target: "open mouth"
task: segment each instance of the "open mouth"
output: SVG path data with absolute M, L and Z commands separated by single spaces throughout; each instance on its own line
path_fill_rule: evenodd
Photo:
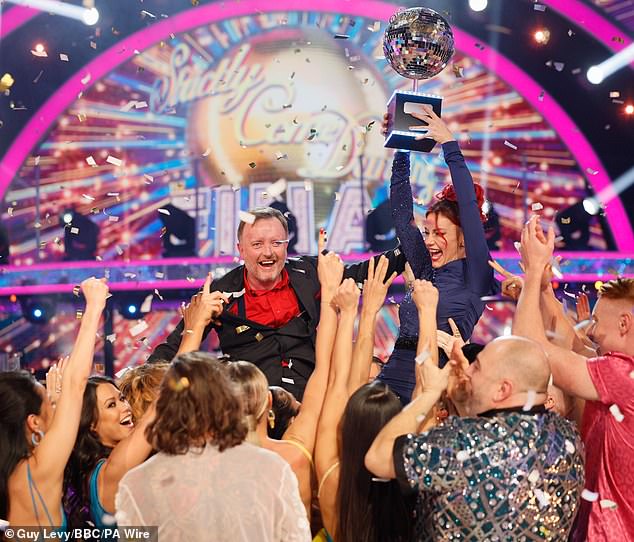
M 275 263 L 275 261 L 273 260 L 263 260 L 259 262 L 258 261 L 258 265 L 266 269 L 269 269 L 273 267 Z
M 120 425 L 128 427 L 133 427 L 132 415 L 130 414 L 127 415 L 127 416 L 123 418 L 120 422 Z
M 441 250 L 430 249 L 429 251 L 432 262 L 437 262 L 441 259 L 442 255 L 443 254 Z

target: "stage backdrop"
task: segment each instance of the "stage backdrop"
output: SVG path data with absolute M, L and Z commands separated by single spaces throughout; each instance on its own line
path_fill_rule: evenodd
M 160 209 L 170 202 L 197 219 L 199 256 L 234 254 L 238 210 L 284 198 L 299 222 L 298 252 L 313 251 L 316 227 L 325 226 L 331 231 L 330 248 L 343 252 L 362 248 L 363 219 L 386 197 L 385 185 L 390 173 L 391 153 L 383 148 L 379 125 L 387 100 L 395 89 L 409 89 L 411 81 L 398 77 L 384 60 L 381 45 L 383 25 L 371 18 L 304 12 L 247 15 L 197 27 L 138 52 L 98 81 L 86 76 L 86 88 L 36 147 L 5 195 L 4 221 L 11 235 L 12 264 L 61 259 L 63 252 L 61 214 L 71 208 L 92 218 L 100 227 L 98 255 L 105 260 L 161 257 Z M 422 91 L 445 96 L 443 115 L 458 135 L 474 179 L 483 184 L 500 217 L 502 233 L 501 249 L 512 250 L 525 214 L 524 187 L 528 191 L 527 205 L 540 204 L 545 218 L 587 196 L 584 175 L 556 133 L 513 87 L 459 51 L 443 73 L 422 85 Z M 412 176 L 420 212 L 448 179 L 447 170 L 437 148 L 431 155 L 413 155 Z M 595 224 L 590 244 L 597 249 L 606 248 L 601 233 Z

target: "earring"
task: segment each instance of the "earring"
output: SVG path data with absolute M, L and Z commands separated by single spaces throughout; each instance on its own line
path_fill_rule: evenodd
M 268 422 L 270 429 L 274 429 L 275 427 L 275 413 L 272 409 L 270 410 L 269 410 L 267 418 L 268 418 Z
M 44 436 L 44 432 L 41 430 L 37 430 L 31 434 L 31 441 L 33 446 L 36 447 L 41 441 Z M 36 437 L 37 434 L 37 439 Z

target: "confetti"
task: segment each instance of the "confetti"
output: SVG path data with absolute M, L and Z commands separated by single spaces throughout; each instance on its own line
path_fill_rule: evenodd
M 110 214 L 108 218 L 109 222 L 114 222 L 112 223 L 118 222 L 119 218 L 118 216 L 111 215 Z
M 250 162 L 249 165 L 250 168 L 252 169 L 256 168 L 256 164 L 257 165 L 255 162 Z
M 505 140 L 504 143 L 504 145 L 514 150 L 517 150 L 518 148 L 518 147 L 507 140 Z
M 544 91 L 541 91 L 538 97 L 538 100 L 541 102 L 543 102 L 544 97 L 545 93 Z
M 305 191 L 311 191 L 312 189 L 312 181 L 308 180 L 305 180 L 304 183 L 304 187 Z
M 289 156 L 285 153 L 279 152 L 279 151 L 275 153 L 276 160 L 285 159 L 289 158 L 287 157 Z
M 576 450 L 575 446 L 570 440 L 566 439 L 565 440 L 565 449 L 566 449 L 568 453 L 573 454 Z
M 41 70 L 40 71 L 33 81 L 32 80 L 33 84 L 39 83 L 39 79 L 40 79 L 44 72 L 45 71 Z
M 147 313 L 151 311 L 151 307 L 153 299 L 153 295 L 149 293 L 145 298 L 141 305 L 140 310 L 141 313 Z
M 13 85 L 15 81 L 10 73 L 5 73 L 0 80 L 0 92 L 3 92 L 9 89 Z
M 108 155 L 106 159 L 106 162 L 116 166 L 121 166 L 122 164 L 122 160 L 118 158 Z
M 538 501 L 541 508 L 547 507 L 549 505 L 550 501 L 550 495 L 542 490 L 538 488 L 533 488 L 533 492 Z
M 456 78 L 462 78 L 464 75 L 464 70 L 462 66 L 455 64 L 453 66 L 453 72 Z
M 237 326 L 235 329 L 237 334 L 240 334 L 250 329 L 250 326 L 244 325 L 240 326 Z
M 165 275 L 163 272 L 155 272 L 154 276 L 158 279 L 163 279 Z
M 553 258 L 550 263 L 552 272 L 555 277 L 560 280 L 563 279 L 563 274 L 561 270 L 559 260 L 555 258 Z
M 78 234 L 79 232 L 79 228 L 75 227 L 71 227 L 70 229 L 70 233 L 73 234 Z
M 290 385 L 294 384 L 294 380 L 292 378 L 282 377 L 281 380 L 283 383 L 292 384 Z
M 169 386 L 173 391 L 180 392 L 190 387 L 190 382 L 187 377 L 183 376 L 179 380 L 169 379 Z
M 280 178 L 266 188 L 266 192 L 270 197 L 275 198 L 285 192 L 287 186 L 287 182 L 285 178 Z
M 534 484 L 538 482 L 540 478 L 540 474 L 538 470 L 534 468 L 530 473 L 528 477 L 528 481 L 533 484 Z
M 156 295 L 162 302 L 164 299 L 160 293 L 158 289 L 154 289 L 154 295 Z
M 95 198 L 86 194 L 82 194 L 82 197 L 88 200 L 89 201 L 94 201 L 95 199 Z
M 334 37 L 336 39 L 349 39 L 350 36 L 346 34 L 335 34 Z
M 573 29 L 569 29 L 567 32 L 568 36 L 571 37 L 576 34 L 571 30 Z
M 616 510 L 618 508 L 617 504 L 613 501 L 608 499 L 602 499 L 601 498 L 600 503 L 601 508 L 607 508 L 612 510 Z
M 152 183 L 154 179 L 153 176 L 152 176 L 148 174 L 145 174 L 143 175 L 146 180 L 150 182 L 146 183 L 148 184 Z
M 97 167 L 97 164 L 95 160 L 92 155 L 90 157 L 89 155 L 86 159 L 87 164 L 91 166 L 92 167 Z
M 584 489 L 581 494 L 581 498 L 589 502 L 594 502 L 598 500 L 599 496 L 599 494 L 595 492 L 593 492 L 587 489 Z
M 106 340 L 112 343 L 114 343 L 116 339 L 116 333 L 114 333 L 106 336 Z
M 254 223 L 256 219 L 255 215 L 252 214 L 248 212 L 243 211 L 239 211 L 239 220 L 247 224 L 252 224 Z
M 88 73 L 81 79 L 81 83 L 84 85 L 88 84 L 90 82 L 91 78 L 91 74 L 89 73 Z
M 586 167 L 586 172 L 591 175 L 593 175 L 593 176 L 598 174 L 598 170 L 593 170 L 592 168 L 588 167 L 587 169 Z
M 158 211 L 160 213 L 169 216 L 171 215 L 169 210 L 163 208 L 159 208 Z
M 574 326 L 574 329 L 577 330 L 581 330 L 587 327 L 592 324 L 592 320 L 588 319 L 581 321 Z
M 546 6 L 542 4 L 535 3 L 534 6 L 534 10 L 536 11 L 545 12 L 546 8 Z
M 257 332 L 255 336 L 256 339 L 259 343 L 264 338 L 263 334 L 261 332 Z
M 80 320 L 83 316 L 83 311 L 81 310 L 77 310 L 76 313 L 76 319 Z
M 134 105 L 135 109 L 139 109 L 148 107 L 148 105 L 146 101 L 139 101 Z
M 531 206 L 532 211 L 538 211 L 544 209 L 543 205 L 541 203 L 537 202 L 535 204 L 534 202 Z
M 514 244 L 515 249 L 521 254 L 521 243 L 517 241 L 515 241 Z
M 416 356 L 415 361 L 418 365 L 422 365 L 426 360 L 430 358 L 430 352 L 426 349 Z
M 521 409 L 525 412 L 530 411 L 533 407 L 535 403 L 536 398 L 536 394 L 535 390 L 528 390 L 527 395 L 527 399 L 525 403 Z
M 620 96 L 620 92 L 618 91 L 612 91 L 609 93 L 609 97 L 612 98 L 619 98 Z
M 384 483 L 388 483 L 392 481 L 392 479 L 384 478 L 372 477 L 371 481 L 373 482 Z
M 60 60 L 63 61 L 68 62 L 69 60 L 69 59 L 68 55 L 64 54 L 65 53 L 60 53 L 59 56 Z
M 80 285 L 75 285 L 73 288 L 73 295 L 77 297 L 79 297 L 80 291 L 81 293 L 81 289 Z
M 242 291 L 234 292 L 222 292 L 222 295 L 227 297 L 232 296 L 235 298 L 238 298 L 244 295 L 245 291 L 245 289 L 240 290 Z
M 42 49 L 31 50 L 32 55 L 34 56 L 43 58 L 48 56 L 47 52 L 42 48 Z
M 565 67 L 565 63 L 561 62 L 554 62 L 554 66 L 556 70 L 556 71 L 560 72 L 563 71 L 564 67 Z
M 624 415 L 621 412 L 619 406 L 616 404 L 614 404 L 609 407 L 610 412 L 617 422 L 621 423 L 624 419 Z
M 149 328 L 149 325 L 143 320 L 141 320 L 135 325 L 130 329 L 130 336 L 135 337 L 139 335 Z
M 377 32 L 380 30 L 381 22 L 379 21 L 375 21 L 372 25 L 367 27 L 367 29 L 371 32 Z

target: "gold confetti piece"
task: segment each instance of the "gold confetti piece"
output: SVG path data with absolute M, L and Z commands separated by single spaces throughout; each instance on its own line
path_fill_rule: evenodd
M 105 368 L 104 364 L 98 363 L 97 362 L 94 366 L 96 372 L 100 373 L 104 373 L 105 369 Z
M 155 272 L 154 276 L 159 279 L 163 279 L 165 275 L 163 272 Z
M 255 162 L 251 162 L 247 165 L 249 165 L 249 167 L 253 169 L 256 168 L 256 164 Z
M 618 91 L 612 91 L 609 93 L 609 97 L 612 98 L 619 98 L 620 96 L 620 92 Z
M 15 81 L 10 73 L 5 73 L 0 80 L 0 92 L 4 92 L 12 87 L 15 82 Z
M 239 220 L 247 224 L 252 224 L 254 223 L 256 219 L 255 215 L 252 214 L 244 211 L 240 211 L 239 214 Z
M 263 334 L 260 332 L 258 332 L 255 336 L 256 339 L 259 343 L 264 338 Z
M 513 150 L 517 150 L 518 148 L 518 147 L 507 140 L 505 140 L 504 143 L 504 145 L 512 149 Z
M 63 61 L 68 62 L 69 60 L 69 59 L 68 55 L 64 54 L 65 53 L 60 53 L 59 56 L 60 60 Z
M 106 159 L 106 162 L 116 166 L 121 166 L 122 164 L 122 160 L 118 158 L 108 155 Z
M 250 329 L 250 326 L 244 325 L 240 326 L 237 326 L 236 329 L 235 328 L 237 334 L 240 334 Z
M 76 313 L 76 319 L 80 320 L 83 316 L 83 311 L 81 310 L 77 310 Z
M 462 78 L 464 75 L 464 71 L 462 66 L 455 64 L 453 66 L 453 72 L 456 78 Z

